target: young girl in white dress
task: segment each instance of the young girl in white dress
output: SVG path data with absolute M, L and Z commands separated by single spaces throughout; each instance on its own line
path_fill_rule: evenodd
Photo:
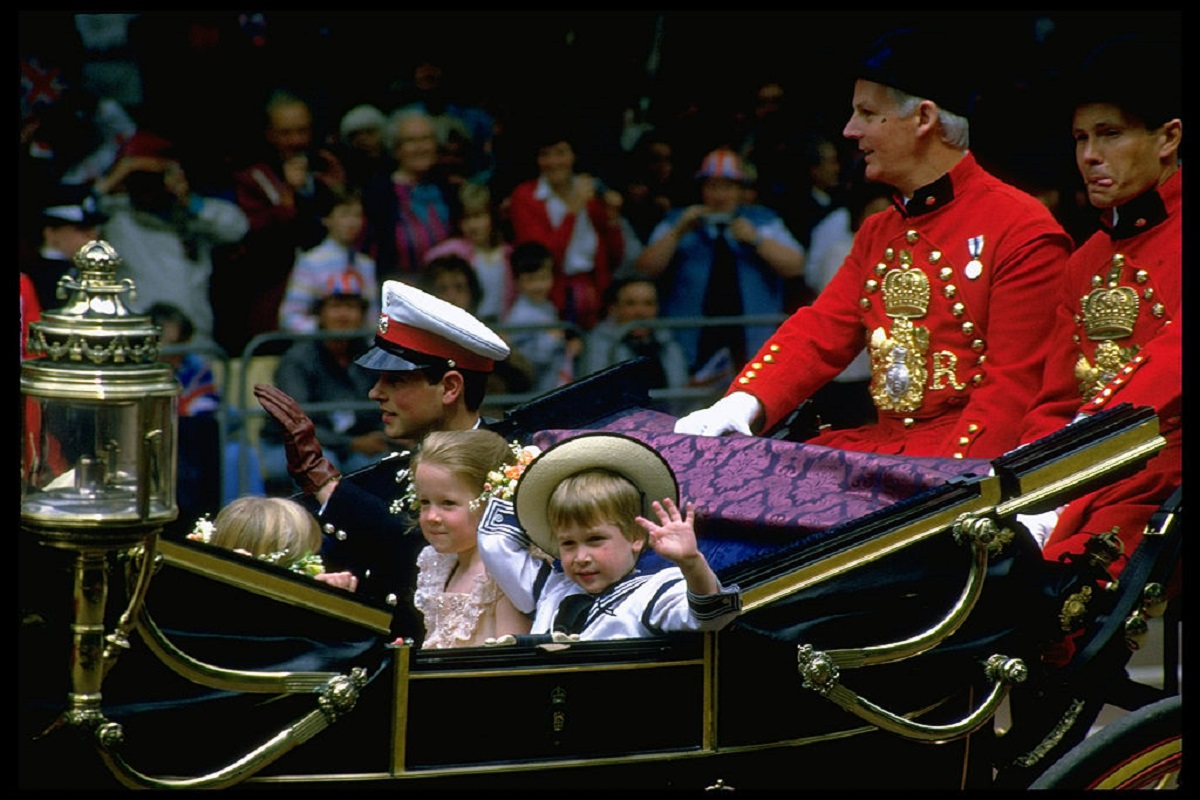
M 484 645 L 486 640 L 508 634 L 529 633 L 531 619 L 517 611 L 485 569 L 477 548 L 477 527 L 489 498 L 509 485 L 508 473 L 521 470 L 516 445 L 510 446 L 499 434 L 483 429 L 432 432 L 427 435 L 413 461 L 413 478 L 410 501 L 419 512 L 419 527 L 428 544 L 419 555 L 415 606 L 424 614 L 425 632 L 422 648 L 446 648 Z

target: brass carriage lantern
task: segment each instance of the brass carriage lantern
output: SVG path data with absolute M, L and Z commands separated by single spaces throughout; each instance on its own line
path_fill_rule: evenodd
M 178 517 L 175 486 L 179 384 L 169 365 L 158 361 L 159 335 L 150 318 L 130 312 L 125 300 L 136 290 L 132 281 L 115 277 L 122 260 L 107 242 L 94 239 L 73 256 L 80 278 L 60 278 L 57 296 L 67 302 L 30 325 L 28 352 L 33 356 L 22 362 L 21 527 L 39 542 L 74 553 L 74 622 L 72 626 L 71 685 L 67 721 L 82 726 L 100 722 L 99 699 L 106 659 L 104 634 L 108 554 L 153 542 L 164 525 Z M 151 573 L 147 565 L 138 586 L 140 596 Z

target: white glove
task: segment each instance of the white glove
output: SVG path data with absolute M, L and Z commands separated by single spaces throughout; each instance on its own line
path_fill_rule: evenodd
M 1063 506 L 1059 508 L 1037 514 L 1016 514 L 1016 520 L 1025 526 L 1037 542 L 1040 548 L 1044 548 L 1046 542 L 1058 522 Z
M 675 425 L 674 432 L 688 434 L 708 436 L 718 436 L 736 431 L 745 435 L 751 435 L 751 425 L 763 410 L 758 398 L 744 392 L 734 392 L 722 398 L 709 407 L 697 410 L 679 419 Z

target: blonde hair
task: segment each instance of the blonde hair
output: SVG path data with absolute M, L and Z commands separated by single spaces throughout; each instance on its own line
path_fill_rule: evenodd
M 280 553 L 285 553 L 276 563 L 287 566 L 319 551 L 322 543 L 322 537 L 317 519 L 303 506 L 290 498 L 248 496 L 235 499 L 221 509 L 214 520 L 215 530 L 209 543 L 232 550 L 243 550 L 256 557 Z
M 480 428 L 467 430 L 443 431 L 433 431 L 425 436 L 411 463 L 411 473 L 415 478 L 417 467 L 421 464 L 439 465 L 477 491 L 482 492 L 490 472 L 515 461 L 511 448 L 502 436 L 492 431 Z
M 643 511 L 642 493 L 632 482 L 620 474 L 604 469 L 589 469 L 567 477 L 556 486 L 548 501 L 547 518 L 553 531 L 572 526 L 587 527 L 608 523 L 617 526 L 628 541 L 637 541 L 646 535 L 646 531 L 634 521 Z

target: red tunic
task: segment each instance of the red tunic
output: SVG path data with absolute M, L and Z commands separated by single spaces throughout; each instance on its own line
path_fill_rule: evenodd
M 1037 389 L 1053 318 L 1046 288 L 1062 274 L 1071 249 L 1070 238 L 1042 203 L 985 172 L 969 152 L 948 174 L 917 192 L 904 211 L 897 205 L 865 220 L 842 267 L 813 303 L 792 315 L 734 380 L 728 391 L 745 391 L 760 399 L 765 410 L 765 426 L 770 428 L 842 370 L 865 345 L 872 356 L 872 393 L 879 416 L 877 424 L 819 434 L 810 443 L 864 452 L 968 458 L 994 458 L 1018 445 L 1022 420 Z
M 1147 192 L 1118 209 L 1118 226 L 1111 225 L 1111 216 L 1073 255 L 1068 264 L 1057 315 L 1054 342 L 1047 357 L 1043 387 L 1024 428 L 1022 441 L 1030 441 L 1055 431 L 1081 413 L 1089 413 L 1123 402 L 1155 408 L 1166 446 L 1135 475 L 1068 503 L 1043 550 L 1048 559 L 1082 551 L 1089 536 L 1117 529 L 1127 557 L 1139 541 L 1149 517 L 1182 481 L 1182 168 L 1155 191 Z M 1114 578 L 1125 565 L 1124 556 L 1109 569 Z

